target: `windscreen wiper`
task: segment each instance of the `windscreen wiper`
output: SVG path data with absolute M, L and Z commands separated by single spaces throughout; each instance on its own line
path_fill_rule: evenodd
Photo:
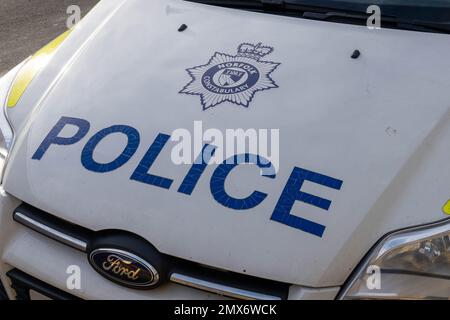
M 387 27 L 392 27 L 394 26 L 400 29 L 419 31 L 428 32 L 435 32 L 450 33 L 450 23 L 444 23 L 416 20 L 403 19 L 391 16 L 382 15 L 381 19 L 383 24 Z M 327 21 L 333 21 L 337 19 L 345 19 L 362 20 L 367 21 L 368 15 L 354 13 L 338 12 L 334 12 L 332 11 L 323 13 L 319 12 L 313 12 L 305 11 L 302 15 L 302 17 L 312 19 Z
M 188 0 L 188 1 L 239 9 L 293 16 L 309 19 L 365 25 L 370 15 L 364 10 L 357 10 L 344 7 L 338 7 L 317 5 L 313 5 L 306 1 L 304 3 L 296 1 L 274 0 Z M 426 21 L 403 19 L 395 16 L 381 15 L 381 22 L 383 27 L 428 32 L 450 33 L 450 23 L 445 23 Z
M 325 6 L 308 3 L 301 3 L 296 1 L 274 0 L 186 0 L 188 1 L 231 8 L 245 9 L 258 11 L 262 11 L 270 13 L 284 13 L 290 15 L 294 15 L 301 16 L 303 12 L 309 11 L 313 10 L 317 12 L 326 12 L 332 10 L 342 10 L 346 12 L 365 14 L 365 11 L 351 10 L 348 8 L 344 8 Z
M 401 21 L 401 20 L 397 22 L 398 27 L 401 28 L 412 30 L 423 31 L 432 31 L 450 34 L 450 23 L 429 22 L 429 21 L 414 20 L 408 21 L 409 20 Z

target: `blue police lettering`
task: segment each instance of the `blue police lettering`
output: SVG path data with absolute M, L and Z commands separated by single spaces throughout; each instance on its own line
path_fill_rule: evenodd
M 275 177 L 275 171 L 272 165 L 269 162 L 270 173 L 267 172 L 267 160 L 265 159 L 266 164 L 263 164 L 260 156 L 249 154 L 244 154 L 242 155 L 234 155 L 232 161 L 226 160 L 216 168 L 212 176 L 210 184 L 211 193 L 216 201 L 226 207 L 237 210 L 244 210 L 253 208 L 260 204 L 267 196 L 267 194 L 259 191 L 254 191 L 249 197 L 242 199 L 237 199 L 228 195 L 225 190 L 225 181 L 230 171 L 240 164 L 247 163 L 251 163 L 256 165 L 263 170 L 263 176 L 274 179 Z
M 41 160 L 44 155 L 48 149 L 52 144 L 61 145 L 69 145 L 74 144 L 82 139 L 88 132 L 90 127 L 90 123 L 83 119 L 67 117 L 61 117 L 60 119 L 47 135 L 42 142 L 32 157 L 32 159 Z M 72 137 L 62 137 L 58 136 L 59 134 L 67 125 L 79 127 L 77 131 Z
M 147 173 L 150 168 L 166 144 L 170 137 L 169 135 L 159 134 L 154 141 L 133 173 L 130 179 L 151 185 L 159 187 L 166 189 L 169 189 L 173 181 L 174 180 Z
M 187 195 L 191 195 L 200 178 L 207 166 L 209 161 L 214 154 L 217 147 L 207 144 L 205 144 L 200 155 L 195 161 L 191 168 L 184 179 L 177 192 L 183 193 Z
M 301 191 L 304 182 L 309 181 L 336 190 L 340 190 L 344 181 L 298 167 L 294 167 L 290 176 L 276 204 L 271 216 L 271 220 L 319 237 L 323 236 L 326 226 L 320 224 L 291 213 L 296 200 L 328 211 L 332 201 Z M 118 169 L 131 159 L 140 145 L 140 135 L 137 129 L 124 125 L 114 125 L 99 131 L 92 136 L 83 147 L 81 154 L 81 165 L 88 170 L 98 173 L 110 172 Z M 263 192 L 255 190 L 248 197 L 241 199 L 235 198 L 226 193 L 224 186 L 230 172 L 240 164 L 253 164 L 260 168 L 262 177 L 276 179 L 276 173 L 272 164 L 265 158 L 252 154 L 240 154 L 227 159 L 214 170 L 210 180 L 210 188 L 212 196 L 217 203 L 233 210 L 246 210 L 254 208 L 262 203 L 268 195 Z M 52 145 L 67 146 L 80 142 L 89 132 L 90 124 L 87 120 L 70 117 L 61 117 L 40 144 L 31 159 L 41 161 Z M 173 183 L 173 179 L 157 175 L 149 172 L 151 168 L 170 138 L 167 134 L 159 133 L 150 146 L 142 159 L 131 175 L 130 180 L 169 190 Z M 216 146 L 205 144 L 197 159 L 187 173 L 177 191 L 188 196 L 193 193 L 211 158 L 214 154 Z M 92 158 L 95 150 L 104 138 L 113 133 L 119 133 L 125 135 L 128 140 L 124 150 L 112 161 L 108 163 L 99 163 Z M 66 126 L 78 128 L 76 132 L 70 138 L 59 135 Z
M 134 154 L 136 152 L 140 142 L 140 136 L 138 131 L 131 127 L 123 125 L 115 125 L 101 130 L 92 136 L 86 144 L 82 151 L 81 160 L 82 165 L 87 169 L 94 172 L 103 173 L 114 171 L 126 163 Z M 93 153 L 98 144 L 107 136 L 114 133 L 121 133 L 127 136 L 128 140 L 126 147 L 120 155 L 113 161 L 109 163 L 99 163 L 93 159 Z
M 305 192 L 299 191 L 306 180 L 331 188 L 338 190 L 340 190 L 343 182 L 339 180 L 314 172 L 301 168 L 295 167 L 292 172 L 276 205 L 270 220 L 276 221 L 312 234 L 317 236 L 322 237 L 325 229 L 325 226 L 297 216 L 290 213 L 295 201 L 300 201 L 320 208 L 326 210 L 330 209 L 331 201 Z

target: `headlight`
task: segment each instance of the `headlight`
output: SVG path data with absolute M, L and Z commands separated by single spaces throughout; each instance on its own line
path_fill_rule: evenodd
M 373 250 L 358 269 L 340 295 L 342 299 L 444 299 L 450 299 L 450 219 L 443 222 L 393 233 L 384 238 Z
M 11 147 L 14 135 L 9 119 L 7 118 L 6 105 L 6 100 L 8 96 L 9 89 L 17 73 L 21 66 L 21 64 L 9 72 L 0 79 L 0 164 L 1 162 L 0 170 L 2 167 L 7 155 L 7 151 Z

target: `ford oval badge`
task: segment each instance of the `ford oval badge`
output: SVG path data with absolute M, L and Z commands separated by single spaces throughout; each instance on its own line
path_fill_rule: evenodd
M 148 262 L 134 254 L 122 250 L 109 248 L 99 248 L 92 251 L 89 256 L 89 260 L 96 271 L 106 278 L 119 284 L 136 289 L 149 289 L 156 286 L 160 279 L 158 271 Z

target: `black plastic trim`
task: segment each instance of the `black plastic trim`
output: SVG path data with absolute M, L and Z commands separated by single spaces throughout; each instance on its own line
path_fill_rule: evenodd
M 16 300 L 30 300 L 30 290 L 33 290 L 51 299 L 58 300 L 82 300 L 82 299 L 52 286 L 21 271 L 17 269 L 12 269 L 6 274 L 11 280 L 11 286 L 16 292 Z

